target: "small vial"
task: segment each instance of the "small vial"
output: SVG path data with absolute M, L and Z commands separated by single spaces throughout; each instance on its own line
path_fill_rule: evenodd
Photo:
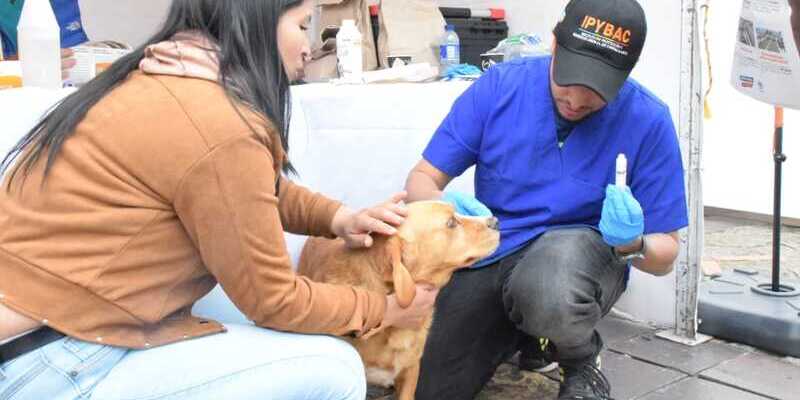
M 616 159 L 616 186 L 621 187 L 625 187 L 627 178 L 627 160 L 624 154 L 620 153 Z

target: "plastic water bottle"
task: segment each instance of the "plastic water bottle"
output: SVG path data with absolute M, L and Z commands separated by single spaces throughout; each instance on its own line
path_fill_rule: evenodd
M 18 25 L 19 56 L 21 65 L 23 85 L 51 89 L 58 89 L 62 87 L 60 45 L 60 29 L 49 0 L 27 0 L 23 7 Z
M 447 70 L 447 67 L 460 64 L 460 41 L 453 25 L 447 24 L 444 39 L 440 46 L 440 63 L 443 69 Z
M 358 83 L 362 81 L 363 66 L 362 45 L 362 36 L 355 24 L 354 20 L 347 19 L 343 21 L 339 31 L 336 36 L 337 48 L 338 67 L 339 75 L 343 82 L 354 83 Z

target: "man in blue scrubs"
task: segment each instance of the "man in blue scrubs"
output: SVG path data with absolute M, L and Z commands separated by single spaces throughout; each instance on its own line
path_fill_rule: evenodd
M 610 386 L 599 368 L 598 357 L 603 343 L 595 327 L 624 291 L 630 266 L 659 277 L 670 272 L 679 249 L 678 230 L 688 225 L 681 154 L 669 108 L 645 88 L 628 77 L 637 62 L 645 42 L 646 24 L 643 8 L 634 0 L 571 0 L 554 32 L 556 39 L 553 57 L 528 58 L 497 65 L 489 70 L 458 99 L 423 153 L 423 159 L 409 174 L 407 185 L 410 200 L 441 199 L 453 203 L 461 214 L 476 215 L 491 213 L 500 219 L 501 243 L 496 253 L 471 268 L 458 271 L 438 296 L 434 320 L 423 357 L 416 399 L 472 399 L 493 374 L 497 366 L 533 338 L 548 338 L 555 346 L 555 356 L 564 371 L 558 399 L 610 399 Z M 449 181 L 475 165 L 475 197 L 444 190 Z M 615 186 L 615 159 L 623 153 L 628 161 L 626 186 Z

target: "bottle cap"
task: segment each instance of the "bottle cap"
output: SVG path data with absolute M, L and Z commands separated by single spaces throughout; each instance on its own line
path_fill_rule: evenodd
M 504 20 L 506 16 L 505 9 L 499 8 L 490 8 L 490 18 L 494 20 Z

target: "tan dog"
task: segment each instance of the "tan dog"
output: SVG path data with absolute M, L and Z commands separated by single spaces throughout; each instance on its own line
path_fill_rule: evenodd
M 499 243 L 498 221 L 493 217 L 468 217 L 455 214 L 453 206 L 445 202 L 430 201 L 413 203 L 408 206 L 409 215 L 394 237 L 377 238 L 370 249 L 351 250 L 346 247 L 344 241 L 315 238 L 309 239 L 302 252 L 298 272 L 316 281 L 344 284 L 363 287 L 382 294 L 395 293 L 400 307 L 407 307 L 412 303 L 415 292 L 415 283 L 429 283 L 440 289 L 448 282 L 455 270 L 470 265 L 494 252 Z M 366 339 L 348 339 L 358 350 L 366 367 L 368 383 L 386 387 L 395 386 L 397 400 L 409 400 L 414 398 L 419 372 L 419 365 L 432 318 L 431 314 L 419 329 L 413 330 L 390 327 Z

